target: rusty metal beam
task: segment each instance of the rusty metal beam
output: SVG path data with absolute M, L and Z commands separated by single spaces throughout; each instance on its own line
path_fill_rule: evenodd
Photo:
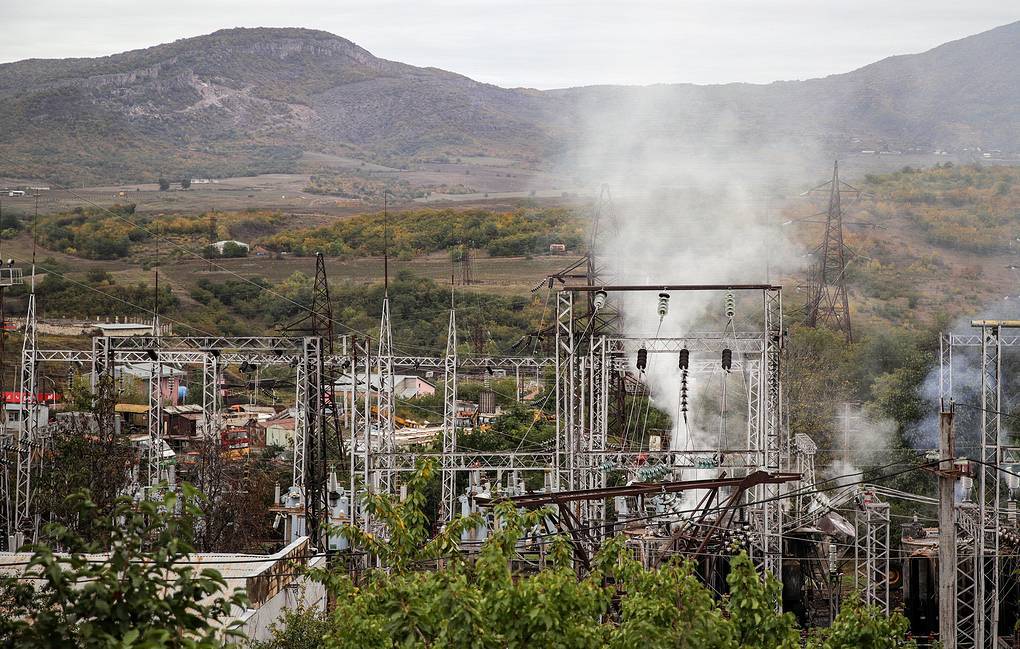
M 489 499 L 475 498 L 480 505 L 486 505 L 496 502 L 511 502 L 516 506 L 530 509 L 570 502 L 606 499 L 618 496 L 635 496 L 662 493 L 672 493 L 700 489 L 714 489 L 743 486 L 747 488 L 761 484 L 781 484 L 801 479 L 800 473 L 770 473 L 763 471 L 756 471 L 743 478 L 706 479 L 659 483 L 640 483 L 627 486 L 596 489 L 527 494 L 519 496 L 503 497 Z
M 781 286 L 765 284 L 668 284 L 666 285 L 570 285 L 561 287 L 561 291 L 592 292 L 603 291 L 608 292 L 637 291 L 714 291 L 757 290 L 780 290 Z

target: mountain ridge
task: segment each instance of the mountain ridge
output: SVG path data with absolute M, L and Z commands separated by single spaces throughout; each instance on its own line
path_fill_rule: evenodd
M 892 56 L 851 71 L 803 81 L 777 81 L 767 84 L 657 84 L 649 86 L 598 85 L 548 90 L 501 87 L 438 68 L 415 66 L 380 58 L 349 40 L 324 31 L 301 28 L 234 28 L 98 58 L 36 59 L 0 64 L 0 175 L 64 180 L 85 173 L 97 180 L 150 180 L 159 175 L 237 175 L 298 169 L 304 151 L 400 162 L 464 155 L 495 155 L 537 164 L 570 150 L 582 136 L 580 126 L 594 114 L 610 129 L 633 118 L 634 107 L 640 105 L 644 119 L 633 137 L 672 138 L 697 145 L 720 114 L 730 115 L 741 140 L 807 136 L 836 149 L 864 140 L 869 146 L 946 148 L 966 146 L 1020 150 L 1020 118 L 1012 107 L 1020 103 L 1020 21 L 914 54 Z

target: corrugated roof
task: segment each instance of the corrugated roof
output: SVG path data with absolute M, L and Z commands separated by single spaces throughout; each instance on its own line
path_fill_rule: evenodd
M 270 420 L 263 422 L 259 422 L 259 426 L 266 428 L 275 427 L 284 429 L 293 430 L 295 426 L 295 419 L 277 419 L 275 420 Z
M 115 412 L 126 413 L 142 414 L 149 412 L 149 405 L 117 403 L 115 407 Z
M 203 409 L 201 405 L 195 404 L 182 404 L 184 405 L 166 406 L 162 409 L 164 413 L 171 415 L 202 413 Z

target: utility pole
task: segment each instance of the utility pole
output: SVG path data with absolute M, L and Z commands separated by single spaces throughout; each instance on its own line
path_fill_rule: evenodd
M 822 324 L 828 324 L 843 332 L 847 341 L 852 342 L 852 332 L 846 280 L 847 258 L 848 249 L 844 242 L 841 194 L 843 184 L 858 195 L 859 191 L 839 180 L 838 161 L 834 163 L 832 180 L 816 189 L 829 185 L 829 202 L 826 214 L 825 229 L 822 242 L 816 250 L 818 261 L 809 291 L 807 324 L 812 327 Z
M 380 440 L 379 449 L 384 461 L 378 466 L 379 472 L 378 488 L 380 493 L 391 493 L 394 486 L 394 456 L 395 448 L 394 429 L 395 401 L 393 393 L 393 344 L 388 287 L 388 222 L 387 197 L 384 193 L 384 293 L 380 323 L 376 371 L 378 379 L 378 387 L 376 403 L 376 423 Z
M 861 419 L 859 404 L 855 402 L 843 402 L 843 413 L 841 419 L 841 426 L 843 434 L 843 459 L 846 464 L 851 464 L 851 447 L 850 440 L 853 434 L 859 432 L 859 426 Z
M 470 244 L 465 244 L 462 246 L 461 267 L 461 275 L 462 285 L 467 286 L 472 284 L 472 274 L 471 257 Z
M 955 457 L 955 435 L 953 427 L 954 406 L 950 401 L 948 412 L 944 407 L 940 413 L 939 434 L 939 526 L 938 571 L 939 638 L 943 649 L 957 649 L 957 595 L 956 582 L 957 560 L 957 542 L 955 512 L 955 493 L 956 481 L 954 461 Z

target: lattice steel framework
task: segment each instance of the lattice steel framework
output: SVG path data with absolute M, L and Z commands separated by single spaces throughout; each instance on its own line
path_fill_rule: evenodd
M 349 354 L 350 391 L 347 397 L 347 422 L 350 442 L 350 486 L 351 494 L 357 493 L 359 489 L 368 489 L 371 484 L 371 469 L 373 462 L 373 453 L 379 450 L 374 448 L 373 433 L 373 418 L 371 414 L 371 371 L 373 366 L 371 339 L 353 336 L 349 341 Z M 369 521 L 367 515 L 363 510 L 352 503 L 351 522 L 363 529 L 368 529 Z
M 161 470 L 162 465 L 163 437 L 162 415 L 163 403 L 162 387 L 163 375 L 161 360 L 159 355 L 161 334 L 158 315 L 153 318 L 152 337 L 154 345 L 151 351 L 149 388 L 148 392 L 149 406 L 147 417 L 149 444 L 147 455 L 148 464 L 146 477 L 148 486 L 150 490 L 160 484 L 164 477 Z
M 577 483 L 580 489 L 600 489 L 606 487 L 606 473 L 602 467 L 607 446 L 607 432 L 609 412 L 610 373 L 612 365 L 608 352 L 609 342 L 605 335 L 597 335 L 585 341 L 588 348 L 586 356 L 580 358 L 582 406 L 580 413 L 580 425 L 577 429 L 578 434 Z M 582 509 L 583 520 L 596 521 L 605 521 L 605 500 L 593 500 L 583 502 Z
M 954 397 L 954 348 L 979 348 L 981 355 L 981 465 L 978 469 L 976 507 L 965 503 L 958 508 L 960 542 L 957 553 L 958 598 L 957 647 L 962 648 L 993 646 L 997 643 L 1002 561 L 1000 552 L 1002 489 L 999 467 L 1020 462 L 1020 449 L 1006 443 L 1001 422 L 1001 406 L 1002 348 L 1020 346 L 1020 335 L 1003 335 L 1002 329 L 1020 326 L 1017 321 L 976 320 L 971 324 L 980 331 L 976 334 L 944 334 L 940 341 L 940 396 L 945 404 Z
M 214 440 L 219 441 L 222 429 L 221 420 L 221 383 L 220 352 L 216 348 L 202 354 L 203 374 L 202 392 L 204 418 L 203 433 L 207 440 Z
M 978 539 L 980 535 L 980 514 L 975 503 L 960 503 L 955 509 L 957 531 L 956 566 L 957 613 L 956 618 L 956 649 L 977 649 L 983 646 L 978 643 L 978 630 L 982 625 L 983 610 L 978 589 L 981 571 L 981 563 L 978 558 Z
M 555 393 L 557 406 L 555 451 L 557 459 L 555 467 L 554 478 L 557 488 L 571 490 L 577 488 L 575 468 L 577 431 L 576 426 L 577 411 L 581 402 L 577 391 L 574 330 L 573 311 L 573 293 L 561 290 L 557 295 L 557 317 L 555 341 L 556 358 Z
M 980 572 L 976 577 L 978 598 L 983 613 L 978 616 L 975 638 L 976 645 L 997 647 L 1000 573 L 999 540 L 1000 519 L 999 515 L 1000 495 L 999 469 L 1001 460 L 1000 451 L 1002 444 L 1000 407 L 1001 348 L 999 336 L 999 325 L 981 326 L 982 345 L 981 398 L 982 464 L 980 468 L 979 490 L 978 497 L 980 520 L 977 549 Z
M 34 524 L 31 511 L 33 458 L 40 443 L 39 410 L 37 401 L 36 364 L 37 331 L 36 322 L 36 297 L 34 291 L 34 268 L 33 271 L 32 290 L 29 296 L 25 325 L 21 363 L 20 388 L 22 402 L 20 423 L 17 429 L 15 486 L 14 503 L 9 521 L 12 550 L 27 538 L 33 537 Z
M 862 598 L 866 605 L 876 606 L 888 615 L 890 584 L 889 579 L 890 557 L 890 519 L 888 503 L 872 501 L 863 503 L 857 513 L 857 540 L 862 558 L 858 565 Z
M 846 271 L 848 260 L 848 249 L 844 241 L 843 230 L 843 213 L 841 201 L 842 186 L 845 185 L 859 195 L 857 190 L 840 181 L 838 171 L 838 162 L 834 162 L 833 175 L 828 185 L 830 189 L 828 210 L 826 214 L 825 231 L 822 242 L 816 251 L 818 262 L 810 289 L 807 323 L 812 327 L 822 323 L 827 323 L 842 331 L 848 341 L 852 339 L 849 304 L 846 283 Z
M 393 368 L 393 347 L 389 300 L 388 295 L 383 298 L 376 366 L 378 389 L 376 393 L 376 423 L 380 440 L 379 449 L 381 453 L 373 468 L 377 471 L 378 479 L 376 487 L 382 493 L 390 493 L 395 486 L 392 465 L 392 455 L 395 449 L 394 427 Z
M 742 285 L 734 287 L 697 286 L 663 287 L 679 290 L 761 290 L 763 295 L 763 332 L 693 332 L 682 337 L 589 336 L 587 331 L 578 331 L 574 300 L 574 292 L 600 290 L 611 291 L 658 290 L 658 287 L 565 287 L 557 293 L 556 310 L 556 472 L 556 483 L 562 489 L 596 488 L 605 481 L 604 465 L 612 455 L 607 449 L 606 432 L 609 373 L 621 370 L 621 354 L 628 344 L 640 344 L 648 354 L 677 353 L 681 350 L 717 353 L 727 348 L 744 360 L 735 362 L 733 367 L 745 371 L 758 383 L 747 391 L 755 405 L 749 408 L 748 436 L 753 436 L 746 451 L 749 465 L 776 473 L 782 468 L 785 445 L 782 433 L 782 392 L 780 376 L 783 341 L 781 289 L 763 285 Z M 779 486 L 764 486 L 758 499 L 755 558 L 762 566 L 778 576 L 781 568 L 783 517 Z M 581 521 L 605 518 L 600 505 L 595 503 L 590 510 L 577 509 L 575 513 Z
M 783 398 L 780 372 L 783 341 L 782 306 L 781 290 L 776 287 L 763 290 L 764 338 L 763 364 L 765 369 L 761 376 L 765 407 L 762 416 L 763 424 L 761 434 L 764 441 L 764 470 L 768 472 L 779 472 L 781 465 L 784 445 L 781 432 Z M 779 484 L 765 484 L 762 507 L 763 523 L 763 568 L 781 579 L 783 515 Z
M 322 418 L 323 414 L 323 374 L 322 337 L 310 336 L 303 339 L 302 359 L 298 366 L 296 393 L 297 415 L 295 419 L 294 452 L 294 466 L 295 484 L 304 487 L 306 522 L 310 537 L 321 544 L 325 539 L 321 525 L 326 505 L 324 465 L 322 455 L 324 451 Z M 300 453 L 300 466 L 298 444 L 303 446 Z
M 457 450 L 457 327 L 455 309 L 451 306 L 449 317 L 447 340 L 443 371 L 443 387 L 444 405 L 443 414 L 442 477 L 440 507 L 440 522 L 448 522 L 456 511 L 457 493 L 457 475 L 454 469 L 454 455 Z

